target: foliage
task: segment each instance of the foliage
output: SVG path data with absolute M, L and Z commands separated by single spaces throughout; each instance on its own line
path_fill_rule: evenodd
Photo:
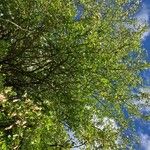
M 139 8 L 139 0 L 129 2 L 128 0 L 104 1 L 81 0 L 80 2 L 68 0 L 63 1 L 57 0 L 8 0 L 1 0 L 0 9 L 0 66 L 2 93 L 0 121 L 1 133 L 0 133 L 2 149 L 25 149 L 29 150 L 52 149 L 69 149 L 77 147 L 81 149 L 117 149 L 126 147 L 128 143 L 132 144 L 128 137 L 121 135 L 132 123 L 132 118 L 126 118 L 123 109 L 127 109 L 131 115 L 142 117 L 137 107 L 133 105 L 131 100 L 134 96 L 131 90 L 142 83 L 138 75 L 141 68 L 146 65 L 140 43 L 141 34 L 145 29 L 145 27 L 137 26 L 137 23 L 133 16 Z M 111 125 L 101 124 L 106 117 L 113 120 L 116 124 L 117 128 L 113 129 Z M 120 138 L 121 142 L 116 142 Z M 76 14 L 81 13 L 80 17 Z M 78 11 L 82 8 L 81 12 Z

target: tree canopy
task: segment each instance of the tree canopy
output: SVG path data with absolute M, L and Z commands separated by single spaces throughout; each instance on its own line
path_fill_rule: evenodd
M 0 140 L 1 149 L 39 150 L 43 149 L 47 150 L 56 149 L 69 149 L 73 148 L 86 149 L 122 149 L 128 146 L 132 149 L 132 144 L 137 140 L 132 122 L 132 118 L 142 116 L 139 109 L 133 102 L 135 94 L 132 90 L 143 83 L 139 75 L 141 69 L 147 66 L 141 46 L 141 36 L 146 27 L 138 25 L 134 15 L 138 11 L 140 4 L 139 0 L 128 1 L 128 0 L 103 1 L 83 0 L 77 1 L 67 0 L 63 1 L 59 0 L 0 0 L 0 83 L 1 94 L 0 97 L 0 105 L 1 109 L 0 116 Z M 131 136 L 135 141 L 131 142 L 129 138 L 124 133 L 131 126 Z M 126 117 L 126 110 L 132 117 Z

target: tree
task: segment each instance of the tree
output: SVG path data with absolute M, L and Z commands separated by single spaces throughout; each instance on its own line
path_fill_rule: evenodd
M 0 49 L 1 85 L 1 93 L 2 93 L 0 122 L 1 132 L 1 141 L 2 149 L 39 149 L 69 149 L 73 147 L 78 147 L 81 149 L 114 149 L 127 147 L 127 143 L 132 144 L 128 137 L 121 134 L 131 125 L 132 119 L 125 117 L 123 109 L 127 109 L 130 114 L 136 116 L 141 117 L 140 111 L 132 102 L 133 94 L 132 89 L 141 84 L 141 80 L 138 74 L 140 70 L 146 65 L 142 51 L 140 41 L 141 35 L 145 28 L 137 25 L 137 23 L 133 16 L 137 11 L 139 7 L 139 1 L 117 0 L 113 2 L 109 1 L 101 1 L 83 0 L 74 2 L 70 0 L 63 1 L 55 0 L 8 0 L 2 0 L 0 7 L 1 22 L 0 29 L 0 41 L 1 45 Z M 81 15 L 76 17 L 80 7 L 82 8 Z M 120 138 L 122 142 L 116 142 Z

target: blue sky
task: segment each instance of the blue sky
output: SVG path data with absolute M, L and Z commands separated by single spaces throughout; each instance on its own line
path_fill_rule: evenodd
M 136 121 L 135 119 L 136 130 L 140 137 L 142 142 L 140 147 L 136 147 L 136 150 L 150 150 L 150 122 L 146 122 L 137 119 Z M 143 7 L 137 16 L 137 17 L 141 22 L 142 23 L 146 23 L 150 25 L 150 0 L 143 0 Z M 143 33 L 143 35 L 142 40 L 141 40 L 147 56 L 147 61 L 150 62 L 150 29 L 148 29 L 147 32 Z M 142 72 L 142 76 L 144 79 L 144 85 L 146 86 L 150 86 L 150 70 L 147 70 Z M 144 111 L 146 111 L 146 113 L 150 115 L 150 107 L 146 107 L 148 108 L 144 108 Z M 150 93 L 150 90 L 149 91 Z

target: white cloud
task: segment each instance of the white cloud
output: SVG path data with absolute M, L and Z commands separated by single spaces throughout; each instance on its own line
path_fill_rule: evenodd
M 138 22 L 137 25 L 138 26 L 143 26 L 148 25 L 149 19 L 149 15 L 150 11 L 148 7 L 145 5 L 144 4 L 141 10 L 137 15 L 136 17 Z M 150 36 L 150 29 L 149 29 L 145 32 L 144 32 L 141 38 L 143 39 L 141 40 L 145 40 L 145 39 L 149 34 Z
M 108 128 L 113 130 L 114 132 L 118 130 L 116 129 L 120 128 L 118 127 L 117 124 L 114 119 L 113 119 L 106 117 L 105 117 L 100 120 L 98 118 L 96 115 L 93 115 L 92 123 L 93 122 L 95 126 L 96 127 L 101 130 L 104 130 L 104 128 Z
M 150 150 L 150 136 L 146 134 L 141 134 L 141 145 L 144 150 Z
M 144 23 L 148 23 L 149 19 L 149 10 L 146 5 L 143 5 L 142 10 L 137 14 L 136 18 L 138 19 L 139 23 L 143 24 Z
M 150 88 L 148 87 L 143 87 L 139 89 L 140 91 L 140 92 L 144 93 L 148 93 L 146 94 L 150 93 Z
M 136 24 L 128 24 L 128 23 L 124 25 L 128 28 L 129 29 L 130 29 L 135 32 L 138 31 L 139 28 L 146 26 L 148 26 L 149 22 L 150 14 L 150 8 L 147 7 L 149 6 L 143 5 L 143 6 L 140 11 L 135 17 L 136 21 L 137 19 Z M 144 32 L 143 33 L 141 37 L 141 39 L 142 41 L 146 39 L 148 35 L 149 37 L 150 33 L 150 28 L 149 28 Z
M 142 40 L 145 40 L 148 35 L 149 37 L 150 33 L 150 29 L 147 30 L 147 31 L 143 33 L 142 38 Z
M 150 87 L 143 87 L 139 89 L 139 93 L 135 95 L 139 96 L 136 98 L 138 99 L 133 99 L 133 104 L 137 106 L 138 106 L 141 111 L 141 112 L 145 112 L 149 113 L 150 111 Z

